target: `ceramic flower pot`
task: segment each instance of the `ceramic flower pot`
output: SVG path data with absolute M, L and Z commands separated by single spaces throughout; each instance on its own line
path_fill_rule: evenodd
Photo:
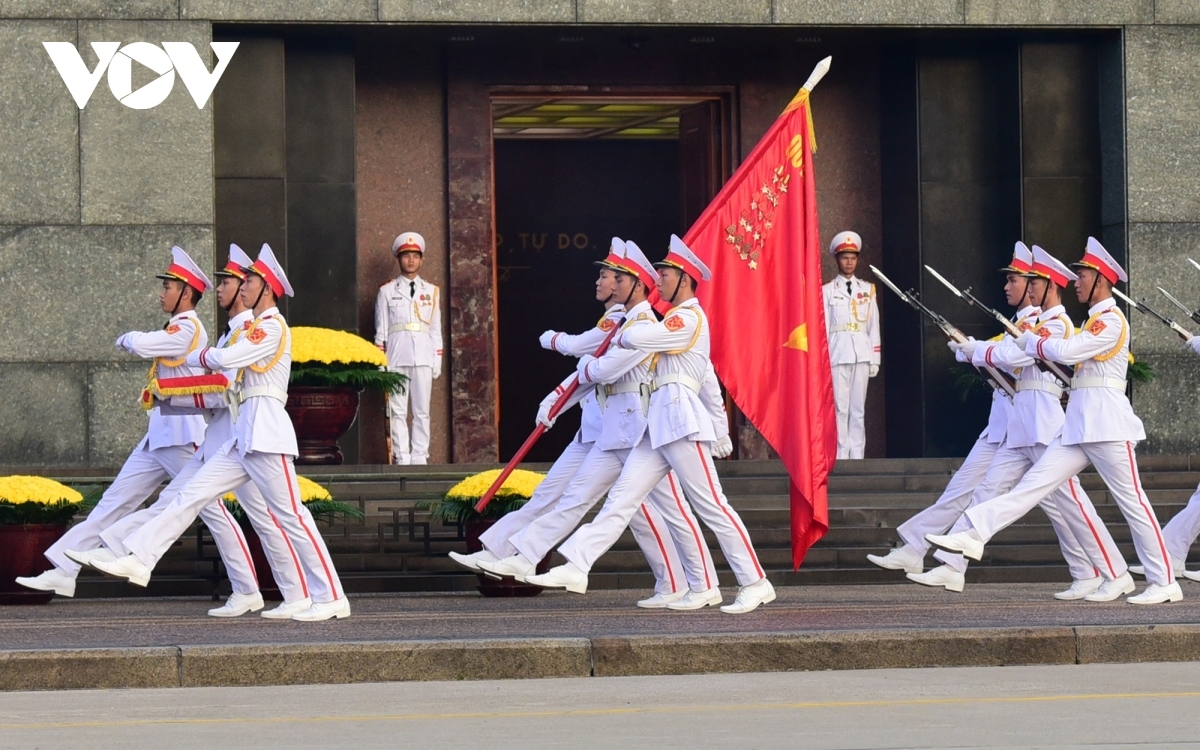
M 498 580 L 477 572 L 479 583 L 477 588 L 482 595 L 488 597 L 530 597 L 540 595 L 545 589 L 537 585 L 521 583 L 509 578 Z M 468 553 L 480 552 L 484 547 L 478 537 L 495 523 L 496 519 L 473 519 L 465 523 L 465 534 Z M 550 553 L 539 563 L 536 569 L 539 574 L 547 572 L 550 566 Z
M 357 415 L 359 395 L 355 389 L 346 387 L 290 386 L 286 408 L 295 428 L 300 454 L 295 463 L 303 465 L 342 464 L 344 457 L 338 445 L 340 439 L 351 426 Z
M 27 604 L 47 604 L 55 595 L 51 592 L 33 591 L 15 583 L 15 577 L 35 576 L 53 567 L 44 556 L 45 551 L 67 530 L 67 524 L 14 524 L 0 526 L 0 605 Z

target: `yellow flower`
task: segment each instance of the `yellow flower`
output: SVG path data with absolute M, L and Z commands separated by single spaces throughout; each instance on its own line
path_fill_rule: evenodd
M 37 476 L 15 475 L 0 478 L 0 501 L 16 505 L 28 503 L 49 505 L 62 501 L 77 503 L 82 502 L 83 496 L 77 491 L 54 480 Z
M 319 484 L 303 476 L 297 475 L 298 482 L 300 489 L 302 503 L 307 503 L 322 500 L 331 500 L 332 496 L 326 488 Z M 237 502 L 236 496 L 232 492 L 224 495 L 222 499 L 231 502 Z
M 497 469 L 479 473 L 462 480 L 447 492 L 446 499 L 469 500 L 476 500 L 483 496 L 502 471 Z M 519 496 L 528 499 L 544 478 L 544 474 L 519 469 L 512 472 L 498 491 L 496 496 Z
M 325 328 L 299 326 L 291 328 L 292 338 L 292 358 L 294 363 L 315 362 L 329 364 L 336 363 L 353 364 L 364 363 L 386 368 L 387 362 L 386 355 L 370 342 L 354 334 Z

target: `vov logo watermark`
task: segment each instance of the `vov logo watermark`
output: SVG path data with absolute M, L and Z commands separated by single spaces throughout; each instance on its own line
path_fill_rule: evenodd
M 91 46 L 99 60 L 94 70 L 89 71 L 77 48 L 69 42 L 43 42 L 44 47 L 81 111 L 88 102 L 106 70 L 109 88 L 116 99 L 126 106 L 135 109 L 150 109 L 163 102 L 172 91 L 177 72 L 199 109 L 204 107 L 240 43 L 236 42 L 209 42 L 218 62 L 210 73 L 193 44 L 184 42 L 163 42 L 161 46 L 145 42 L 135 42 L 121 46 L 121 42 L 92 42 Z M 158 75 L 156 79 L 133 91 L 133 62 L 141 64 Z

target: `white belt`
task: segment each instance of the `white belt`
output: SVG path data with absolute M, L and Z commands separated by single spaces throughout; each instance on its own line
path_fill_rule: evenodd
M 1126 390 L 1127 380 L 1108 377 L 1074 377 L 1071 382 L 1070 389 L 1099 388 L 1107 388 L 1123 392 Z
M 260 397 L 264 397 L 273 398 L 286 406 L 288 398 L 288 394 L 286 390 L 270 385 L 261 385 L 244 388 L 238 393 L 237 397 L 238 403 L 243 403 L 251 398 Z
M 415 332 L 428 332 L 430 329 L 428 324 L 417 322 L 410 322 L 408 323 L 392 325 L 389 329 L 389 333 L 395 333 L 404 331 Z
M 1042 391 L 1050 394 L 1055 398 L 1061 398 L 1064 389 L 1058 384 L 1039 379 L 1037 380 L 1018 380 L 1016 384 L 1016 392 L 1029 391 Z
M 833 325 L 830 329 L 830 333 L 841 332 L 855 332 L 859 331 L 861 327 L 858 323 L 852 322 L 844 325 Z
M 676 383 L 686 387 L 698 394 L 701 389 L 701 384 L 694 379 L 682 373 L 670 373 L 656 378 L 651 387 L 651 391 L 656 391 L 667 384 Z
M 649 389 L 648 384 L 633 382 L 622 382 L 624 383 L 606 384 L 598 386 L 596 393 L 597 401 L 602 410 L 606 408 L 607 399 L 613 395 L 627 393 L 641 393 L 643 412 L 648 411 Z

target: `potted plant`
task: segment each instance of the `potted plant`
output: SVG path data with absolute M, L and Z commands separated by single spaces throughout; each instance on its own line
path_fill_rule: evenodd
M 293 327 L 292 332 L 292 360 L 287 409 L 295 427 L 300 455 L 296 464 L 341 464 L 344 459 L 337 442 L 349 428 L 357 415 L 360 390 L 375 389 L 388 394 L 402 392 L 406 379 L 402 374 L 386 371 L 387 357 L 372 343 L 352 333 L 317 327 Z
M 317 521 L 324 521 L 328 523 L 338 520 L 361 520 L 365 515 L 359 507 L 334 499 L 329 491 L 318 483 L 303 476 L 297 475 L 302 503 Z M 222 498 L 230 513 L 242 528 L 253 563 L 259 579 L 260 591 L 264 599 L 270 601 L 282 601 L 282 596 L 272 580 L 267 576 L 271 568 L 262 547 L 261 541 L 233 493 L 228 493 Z
M 50 479 L 37 476 L 15 475 L 0 477 L 0 604 L 45 604 L 53 598 L 53 593 L 28 590 L 15 583 L 15 578 L 21 576 L 36 576 L 51 567 L 43 554 L 66 530 L 71 520 L 80 509 L 85 498 L 79 491 Z
M 496 469 L 472 475 L 452 487 L 441 500 L 418 503 L 417 507 L 429 510 L 431 520 L 464 527 L 468 553 L 481 551 L 480 535 L 500 518 L 524 505 L 544 478 L 544 474 L 518 469 L 513 471 L 482 513 L 475 510 L 475 505 L 501 473 Z M 485 596 L 506 597 L 539 595 L 543 589 L 535 585 L 520 583 L 510 579 L 498 580 L 478 573 L 478 591 Z M 549 554 L 537 565 L 537 571 L 544 574 L 549 568 Z

